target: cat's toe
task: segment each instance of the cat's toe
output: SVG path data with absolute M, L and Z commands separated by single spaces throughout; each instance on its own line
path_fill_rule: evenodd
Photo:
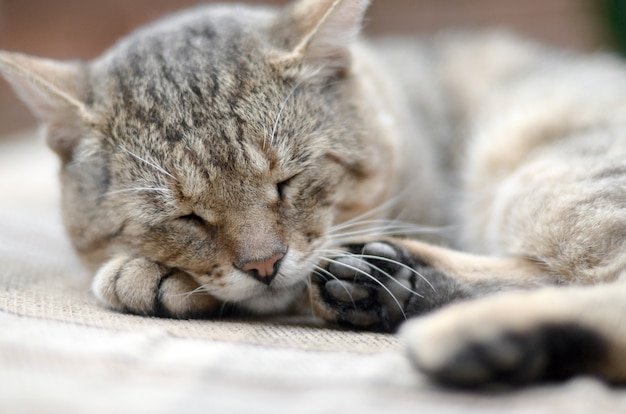
M 365 262 L 349 257 L 345 257 L 337 260 L 329 265 L 327 277 L 317 285 L 318 296 L 314 302 L 317 314 L 324 316 L 328 320 L 345 326 L 371 329 L 380 323 L 379 310 L 377 304 L 377 290 L 369 284 L 365 282 L 369 277 L 370 270 Z
M 205 292 L 200 292 L 198 283 L 185 273 L 180 271 L 170 271 L 162 278 L 158 287 L 158 296 L 155 300 L 156 316 L 161 316 L 179 318 L 187 318 L 209 316 L 213 316 L 221 304 L 212 296 Z
M 345 281 L 336 279 L 326 282 L 324 287 L 329 296 L 338 302 L 342 303 L 355 305 L 358 302 L 371 297 L 372 293 L 371 289 L 366 288 L 366 287 Z
M 141 315 L 183 318 L 207 314 L 213 311 L 217 305 L 217 301 L 207 294 L 197 293 L 198 284 L 188 275 L 176 269 L 170 269 L 147 259 L 120 255 L 106 263 L 96 274 L 91 288 L 98 300 L 109 307 L 119 311 Z
M 399 272 L 406 271 L 405 267 L 413 265 L 412 260 L 409 260 L 408 254 L 398 246 L 395 246 L 385 242 L 372 242 L 370 243 L 364 244 L 360 250 L 360 255 L 370 263 L 374 267 L 381 272 L 388 274 L 394 275 Z
M 372 270 L 367 261 L 352 255 L 347 255 L 336 258 L 329 262 L 327 269 L 329 273 L 326 274 L 333 279 L 341 279 L 354 282 L 359 281 L 363 283 L 371 282 Z

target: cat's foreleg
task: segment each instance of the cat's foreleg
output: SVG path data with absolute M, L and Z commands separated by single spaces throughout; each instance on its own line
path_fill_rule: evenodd
M 356 328 L 374 330 L 393 331 L 408 318 L 426 313 L 452 302 L 474 298 L 501 291 L 513 289 L 526 289 L 545 285 L 553 279 L 535 264 L 524 259 L 510 258 L 495 258 L 464 253 L 412 240 L 395 238 L 376 238 L 369 241 L 347 245 L 343 247 L 345 253 L 323 258 L 312 284 L 313 310 L 325 320 Z
M 207 293 L 201 291 L 199 284 L 189 275 L 180 270 L 170 268 L 154 262 L 146 258 L 120 255 L 113 258 L 103 265 L 96 274 L 92 286 L 92 290 L 99 301 L 112 308 L 120 311 L 143 315 L 170 317 L 189 317 L 215 314 L 219 306 L 219 302 Z
M 478 300 L 452 305 L 428 316 L 411 320 L 402 327 L 401 333 L 412 359 L 420 370 L 441 383 L 458 386 L 517 385 L 544 380 L 562 379 L 579 374 L 591 374 L 610 381 L 626 382 L 626 327 L 623 320 L 626 315 L 626 284 L 615 283 L 585 287 L 557 287 L 521 292 L 509 292 Z

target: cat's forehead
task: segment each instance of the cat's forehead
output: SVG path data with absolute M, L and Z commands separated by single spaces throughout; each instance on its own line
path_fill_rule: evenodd
M 237 145 L 270 143 L 276 132 L 279 114 L 285 101 L 295 83 L 277 76 L 265 56 L 269 48 L 262 36 L 264 12 L 255 12 L 254 16 L 236 15 L 230 8 L 227 12 L 212 8 L 197 14 L 185 14 L 132 35 L 94 64 L 93 70 L 97 79 L 106 79 L 104 90 L 98 91 L 110 116 L 113 134 L 126 140 L 137 136 L 148 137 L 151 142 L 157 141 L 172 142 L 184 141 L 196 151 L 208 141 L 210 145 L 202 150 L 233 162 L 233 154 L 225 154 L 225 147 L 233 148 Z M 246 25 L 247 20 L 254 20 L 256 25 Z
M 158 105 L 174 107 L 191 107 L 199 104 L 213 104 L 214 108 L 221 104 L 230 104 L 244 94 L 250 94 L 256 88 L 262 87 L 271 94 L 269 73 L 272 69 L 265 56 L 271 47 L 264 35 L 264 26 L 250 17 L 236 15 L 231 11 L 219 13 L 220 9 L 211 8 L 198 14 L 186 13 L 142 30 L 130 36 L 115 47 L 94 64 L 94 70 L 99 78 L 107 78 L 110 90 L 107 96 L 117 98 L 115 103 L 129 106 L 134 103 L 139 109 L 153 109 Z

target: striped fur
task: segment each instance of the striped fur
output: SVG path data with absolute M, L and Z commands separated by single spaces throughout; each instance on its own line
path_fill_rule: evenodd
M 586 373 L 614 381 L 626 381 L 626 336 L 622 333 L 626 230 L 626 67 L 619 59 L 605 55 L 579 56 L 536 45 L 503 33 L 448 34 L 426 39 L 357 40 L 367 0 L 300 0 L 282 9 L 247 6 L 206 6 L 178 14 L 134 32 L 93 62 L 60 62 L 0 51 L 0 70 L 47 126 L 48 145 L 61 156 L 64 220 L 77 252 L 95 272 L 94 293 L 105 305 L 128 313 L 178 317 L 295 312 L 306 305 L 327 321 L 365 329 L 402 330 L 415 365 L 441 383 L 463 386 L 525 383 Z

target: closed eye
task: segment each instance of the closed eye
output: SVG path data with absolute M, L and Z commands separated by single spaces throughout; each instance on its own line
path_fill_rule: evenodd
M 285 199 L 285 191 L 288 184 L 288 181 L 282 181 L 284 182 L 279 182 L 277 185 L 277 191 L 280 199 L 283 200 Z
M 194 213 L 189 214 L 178 217 L 178 220 L 185 221 L 195 224 L 207 225 L 206 221 L 199 216 Z
M 189 213 L 191 214 L 184 215 L 177 218 L 178 222 L 186 223 L 196 228 L 206 232 L 211 235 L 214 236 L 217 230 L 217 226 L 209 222 L 195 213 Z
M 281 201 L 284 201 L 286 196 L 285 193 L 287 188 L 291 185 L 293 181 L 298 175 L 297 173 L 289 178 L 278 183 L 277 184 L 277 190 L 279 197 Z

